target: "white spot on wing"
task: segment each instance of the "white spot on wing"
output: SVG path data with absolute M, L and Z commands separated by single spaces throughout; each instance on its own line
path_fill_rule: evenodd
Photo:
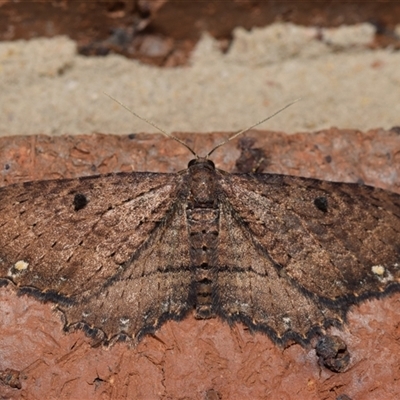
M 22 271 L 27 269 L 29 265 L 29 263 L 27 263 L 27 262 L 23 260 L 20 260 L 15 263 L 14 268 L 19 271 Z
M 28 269 L 29 263 L 23 260 L 19 260 L 10 268 L 8 272 L 8 276 L 13 277 L 14 277 Z
M 388 269 L 381 265 L 376 265 L 371 267 L 372 272 L 374 273 L 380 282 L 385 283 L 393 281 L 393 276 Z
M 374 274 L 381 277 L 385 274 L 385 267 L 381 265 L 374 265 L 376 266 L 372 266 L 371 269 Z
M 291 327 L 291 319 L 288 317 L 283 317 L 283 321 L 286 329 L 292 328 Z

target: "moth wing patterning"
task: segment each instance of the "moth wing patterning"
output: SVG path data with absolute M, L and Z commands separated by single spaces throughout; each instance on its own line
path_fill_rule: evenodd
M 78 179 L 30 182 L 11 186 L 0 189 L 0 276 L 11 280 L 19 287 L 36 294 L 41 299 L 55 301 L 66 316 L 67 324 L 83 323 L 90 327 L 101 328 L 108 338 L 121 332 L 131 335 L 139 334 L 144 330 L 154 328 L 163 319 L 186 312 L 190 282 L 189 263 L 189 248 L 183 208 L 177 200 L 183 179 L 178 174 L 122 173 Z M 167 276 L 163 271 L 172 273 Z
M 397 287 L 400 280 L 400 196 L 386 191 L 356 184 L 343 184 L 279 175 L 230 175 L 219 172 L 221 214 L 218 285 L 222 316 L 229 319 L 239 319 L 256 328 L 264 329 L 278 339 L 285 335 L 295 337 L 300 340 L 307 337 L 313 329 L 342 319 L 349 306 L 358 300 L 388 291 L 390 287 Z
M 124 173 L 68 180 L 29 182 L 0 189 L 0 276 L 4 282 L 12 281 L 21 291 L 56 303 L 66 318 L 66 324 L 94 328 L 106 341 L 124 334 L 137 338 L 161 325 L 165 319 L 181 318 L 206 294 L 211 294 L 212 311 L 229 321 L 239 320 L 251 327 L 263 330 L 279 342 L 291 338 L 305 343 L 317 329 L 343 319 L 350 305 L 360 299 L 381 294 L 399 286 L 400 276 L 400 196 L 383 190 L 352 184 L 342 184 L 278 175 L 233 175 L 213 169 L 213 164 L 201 160 L 180 174 Z M 211 205 L 213 217 L 211 225 L 208 218 L 197 220 Z M 216 242 L 208 243 L 210 229 L 215 231 Z M 209 255 L 204 266 L 196 253 Z M 197 270 L 208 276 L 206 280 L 196 277 Z M 205 192 L 207 201 L 201 202 Z

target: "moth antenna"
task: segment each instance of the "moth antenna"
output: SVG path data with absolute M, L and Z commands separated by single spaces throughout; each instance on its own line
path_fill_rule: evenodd
M 169 138 L 174 140 L 182 145 L 187 149 L 198 159 L 199 157 L 188 145 L 178 138 L 165 131 L 159 127 L 154 123 L 139 115 L 135 112 L 130 109 L 125 105 L 121 102 L 109 94 L 105 92 L 103 92 L 103 93 L 118 104 L 124 108 L 133 115 L 139 119 L 145 122 L 156 129 L 160 132 L 165 136 Z
M 234 139 L 238 136 L 242 134 L 247 132 L 257 126 L 263 123 L 272 118 L 292 105 L 297 102 L 301 100 L 301 98 L 299 98 L 295 100 L 286 105 L 271 115 L 263 119 L 247 128 L 240 131 L 234 134 L 220 143 L 216 146 L 207 154 L 205 158 L 208 159 L 214 151 L 228 142 Z

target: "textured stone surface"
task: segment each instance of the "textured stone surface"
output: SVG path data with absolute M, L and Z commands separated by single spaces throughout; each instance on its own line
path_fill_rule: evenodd
M 241 138 L 227 143 L 213 154 L 212 158 L 218 168 L 233 172 L 250 172 L 259 166 L 259 172 L 279 173 L 342 182 L 360 182 L 400 193 L 399 173 L 400 155 L 400 136 L 396 129 L 390 130 L 377 129 L 366 132 L 333 128 L 313 133 L 300 133 L 288 136 L 283 133 L 267 131 L 251 131 Z M 45 179 L 67 178 L 113 172 L 126 171 L 175 172 L 184 169 L 192 156 L 185 148 L 160 135 L 142 134 L 135 134 L 124 136 L 94 134 L 90 135 L 64 136 L 52 137 L 42 135 L 30 136 L 0 137 L 0 164 L 1 168 L 0 185 L 24 181 Z M 215 133 L 211 135 L 182 133 L 178 137 L 184 140 L 200 155 L 204 156 L 211 148 L 230 135 L 226 133 Z
M 63 334 L 60 318 L 48 304 L 44 305 L 31 298 L 16 296 L 6 288 L 1 288 L 0 348 L 2 349 L 0 371 L 14 370 L 14 377 L 19 371 L 20 390 L 0 383 L 0 393 L 10 398 L 111 398 L 158 398 L 162 397 L 203 399 L 218 396 L 222 399 L 280 397 L 312 399 L 335 399 L 338 395 L 346 394 L 352 398 L 374 399 L 379 398 L 396 399 L 400 391 L 397 367 L 400 361 L 399 294 L 378 300 L 369 301 L 353 308 L 348 317 L 348 323 L 343 331 L 331 328 L 330 332 L 345 340 L 351 355 L 350 367 L 345 373 L 336 374 L 319 366 L 314 349 L 293 345 L 283 349 L 273 344 L 265 335 L 250 333 L 240 325 L 229 326 L 216 319 L 199 321 L 190 316 L 182 322 L 168 322 L 152 337 L 147 337 L 134 349 L 121 342 L 110 349 L 89 347 L 90 340 L 81 332 Z M 261 155 L 251 149 L 261 149 L 267 160 L 264 172 L 278 172 L 317 177 L 321 179 L 355 181 L 361 179 L 367 183 L 400 192 L 398 185 L 400 142 L 397 132 L 377 130 L 366 133 L 332 130 L 314 134 L 289 136 L 270 133 L 259 136 L 252 132 L 242 144 L 235 142 L 219 150 L 214 159 L 218 167 L 228 170 L 235 170 L 235 161 L 243 154 L 240 168 L 251 165 L 251 160 Z M 0 147 L 4 145 L 0 158 L 2 176 L 7 182 L 54 177 L 81 175 L 132 168 L 144 170 L 169 171 L 183 169 L 190 158 L 186 151 L 157 137 L 137 136 L 140 140 L 111 136 L 63 138 L 3 138 Z M 191 135 L 188 139 L 195 149 L 208 149 L 224 135 L 218 133 L 215 137 Z
M 0 1 L 0 40 L 28 39 L 39 36 L 52 37 L 58 35 L 66 35 L 78 42 L 82 53 L 104 55 L 110 52 L 116 52 L 148 62 L 160 65 L 178 65 L 186 62 L 189 54 L 203 31 L 207 31 L 219 39 L 223 39 L 228 42 L 235 27 L 240 26 L 246 29 L 264 26 L 276 21 L 292 22 L 299 25 L 324 27 L 355 24 L 365 22 L 373 22 L 379 29 L 379 42 L 385 45 L 399 43 L 392 33 L 399 20 L 400 8 L 397 3 L 376 1 L 364 2 L 361 7 L 358 3 L 333 3 L 329 1 L 315 2 L 270 2 L 248 0 L 237 2 L 196 1 L 180 2 L 164 0 L 148 1 L 101 1 L 80 2 L 65 0 L 61 2 L 47 1 L 15 2 L 10 0 Z
M 326 129 L 332 126 L 365 130 L 377 127 L 388 129 L 399 124 L 400 52 L 348 47 L 339 49 L 317 39 L 317 28 L 304 28 L 291 25 L 275 24 L 267 28 L 248 33 L 238 30 L 229 53 L 223 54 L 218 47 L 218 43 L 208 35 L 199 42 L 191 58 L 191 65 L 184 68 L 155 68 L 115 55 L 104 57 L 84 57 L 75 53 L 75 43 L 65 37 L 0 43 L 0 96 L 2 107 L 0 115 L 0 136 L 44 133 L 49 135 L 72 134 L 98 132 L 120 134 L 142 131 L 150 133 L 157 131 L 133 116 L 106 96 L 107 92 L 136 112 L 167 131 L 194 132 L 235 131 L 250 126 L 297 98 L 302 100 L 264 124 L 262 128 L 292 132 Z

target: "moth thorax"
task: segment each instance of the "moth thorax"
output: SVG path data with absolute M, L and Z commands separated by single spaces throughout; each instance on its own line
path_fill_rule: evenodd
M 190 167 L 189 174 L 189 201 L 196 207 L 209 207 L 214 208 L 216 204 L 216 177 L 214 169 L 210 168 L 208 164 L 199 163 L 194 165 Z

